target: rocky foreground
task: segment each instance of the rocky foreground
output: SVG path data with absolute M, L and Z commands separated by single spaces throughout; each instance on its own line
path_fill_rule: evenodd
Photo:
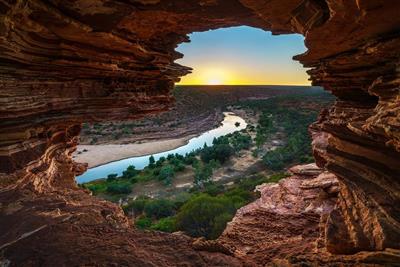
M 361 253 L 350 256 L 338 256 L 328 253 L 324 245 L 325 234 L 324 229 L 328 216 L 336 204 L 339 191 L 339 184 L 336 176 L 320 169 L 314 164 L 294 166 L 290 170 L 291 176 L 282 180 L 278 183 L 260 185 L 257 189 L 262 195 L 259 199 L 239 209 L 232 221 L 228 225 L 218 242 L 230 250 L 235 257 L 252 262 L 256 266 L 357 266 L 395 265 L 400 262 L 400 253 L 395 251 L 388 251 L 375 254 L 365 254 Z M 341 246 L 340 240 L 336 245 Z
M 321 170 L 314 164 L 291 167 L 292 176 L 286 178 L 275 184 L 265 184 L 258 186 L 257 190 L 261 192 L 261 197 L 254 202 L 239 209 L 235 217 L 228 225 L 223 234 L 219 239 L 220 242 L 232 248 L 236 256 L 254 259 L 258 265 L 264 265 L 278 258 L 284 259 L 290 256 L 296 256 L 314 252 L 319 246 L 318 241 L 321 237 L 320 230 L 320 223 L 324 223 L 328 214 L 332 211 L 336 201 L 338 192 L 338 181 L 334 175 Z
M 400 254 L 394 251 L 388 251 L 377 253 L 361 253 L 350 256 L 336 256 L 327 252 L 324 246 L 324 225 L 337 200 L 338 189 L 338 181 L 335 175 L 323 171 L 314 164 L 296 166 L 290 169 L 292 175 L 276 184 L 264 184 L 257 187 L 262 196 L 254 202 L 241 208 L 218 240 L 212 241 L 190 238 L 181 233 L 144 232 L 134 229 L 119 207 L 114 204 L 94 198 L 80 190 L 68 190 L 48 192 L 44 195 L 35 195 L 27 190 L 25 195 L 17 195 L 12 191 L 2 195 L 0 224 L 10 230 L 7 234 L 1 236 L 1 249 L 4 253 L 0 258 L 0 262 L 5 266 L 105 266 L 110 263 L 119 266 L 272 266 L 317 266 L 324 265 L 367 266 L 378 263 L 383 267 L 400 261 Z

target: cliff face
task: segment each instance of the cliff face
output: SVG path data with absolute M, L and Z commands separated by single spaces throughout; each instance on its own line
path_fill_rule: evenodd
M 86 169 L 72 162 L 71 155 L 76 146 L 81 123 L 118 119 L 137 118 L 168 109 L 173 103 L 170 93 L 173 83 L 191 70 L 172 62 L 183 55 L 173 51 L 179 43 L 188 41 L 187 33 L 238 25 L 247 25 L 278 33 L 300 33 L 306 36 L 307 53 L 294 57 L 308 68 L 314 85 L 321 85 L 338 97 L 335 105 L 321 113 L 319 121 L 312 125 L 314 153 L 318 165 L 336 175 L 341 186 L 337 204 L 329 214 L 324 227 L 324 244 L 330 253 L 350 254 L 360 251 L 378 251 L 386 249 L 400 249 L 400 89 L 399 68 L 400 42 L 400 2 L 383 0 L 186 0 L 131 0 L 127 1 L 107 0 L 80 0 L 72 1 L 50 0 L 0 0 L 0 187 L 0 225 L 0 246 L 4 262 L 52 265 L 50 251 L 62 258 L 69 258 L 75 246 L 82 251 L 95 247 L 96 242 L 104 242 L 104 237 L 119 238 L 121 244 L 111 243 L 109 253 L 93 249 L 82 262 L 93 263 L 89 259 L 102 261 L 101 255 L 117 255 L 123 262 L 122 251 L 136 252 L 126 262 L 137 256 L 149 265 L 164 262 L 178 262 L 197 258 L 196 264 L 234 264 L 235 258 L 194 251 L 188 246 L 178 245 L 185 238 L 156 234 L 155 241 L 141 242 L 134 230 L 127 228 L 126 220 L 118 208 L 90 197 L 75 185 L 74 175 Z M 167 249 L 154 249 L 154 254 L 146 254 L 144 247 L 175 246 L 181 256 L 171 256 Z M 67 246 L 61 240 L 74 240 L 73 245 Z M 120 229 L 128 229 L 129 234 L 120 235 Z M 79 261 L 71 257 L 71 264 Z
M 314 163 L 295 166 L 289 169 L 290 176 L 277 183 L 259 185 L 256 190 L 260 192 L 260 198 L 238 210 L 233 220 L 229 223 L 222 235 L 218 238 L 217 242 L 227 248 L 237 258 L 244 260 L 249 260 L 256 266 L 391 266 L 400 263 L 400 254 L 395 250 L 386 250 L 370 252 L 361 252 L 349 255 L 341 255 L 329 253 L 330 248 L 326 246 L 326 224 L 335 208 L 339 192 L 339 185 L 337 177 L 333 174 L 318 168 Z M 338 238 L 337 247 L 345 241 Z
M 323 251 L 323 232 L 320 234 L 320 227 L 324 225 L 328 214 L 333 210 L 339 189 L 335 175 L 323 171 L 313 164 L 296 166 L 291 169 L 292 175 L 276 184 L 267 184 L 259 185 L 257 189 L 261 195 L 259 199 L 252 203 L 239 209 L 235 216 L 217 241 L 230 249 L 236 257 L 251 258 L 256 265 L 263 266 L 274 262 L 279 265 L 280 260 L 302 257 L 308 260 L 308 266 L 312 263 L 320 265 L 317 258 L 326 260 L 327 256 Z

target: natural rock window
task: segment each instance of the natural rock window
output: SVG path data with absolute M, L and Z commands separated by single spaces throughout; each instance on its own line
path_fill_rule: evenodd
M 308 69 L 313 84 L 322 86 L 336 97 L 335 104 L 323 111 L 312 127 L 314 156 L 319 167 L 337 176 L 340 190 L 337 203 L 322 225 L 324 258 L 317 258 L 318 251 L 290 257 L 290 253 L 274 257 L 273 264 L 301 264 L 328 265 L 332 262 L 354 265 L 367 264 L 394 265 L 399 262 L 400 236 L 399 218 L 400 166 L 399 78 L 398 67 L 400 51 L 398 1 L 360 0 L 338 1 L 297 0 L 155 1 L 86 1 L 31 0 L 21 1 L 0 0 L 0 7 L 0 223 L 0 263 L 11 266 L 100 265 L 107 263 L 136 266 L 181 264 L 203 266 L 221 265 L 240 266 L 254 260 L 234 253 L 219 243 L 196 242 L 180 234 L 140 233 L 131 228 L 121 209 L 113 204 L 93 198 L 74 184 L 75 175 L 84 171 L 84 166 L 75 164 L 70 157 L 77 145 L 81 123 L 141 118 L 153 113 L 167 110 L 172 104 L 170 89 L 189 69 L 173 62 L 180 56 L 175 49 L 191 32 L 245 25 L 271 31 L 275 34 L 295 33 L 304 34 L 307 52 L 294 57 Z M 312 182 L 304 187 L 312 188 Z M 241 225 L 233 225 L 235 230 Z

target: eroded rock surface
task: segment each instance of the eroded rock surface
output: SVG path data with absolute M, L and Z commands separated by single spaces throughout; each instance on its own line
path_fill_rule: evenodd
M 336 202 L 338 191 L 338 181 L 335 175 L 323 171 L 314 164 L 297 166 L 291 168 L 292 176 L 284 179 L 277 183 L 264 184 L 257 187 L 261 195 L 259 199 L 239 209 L 233 219 L 229 224 L 218 241 L 230 248 L 237 257 L 251 258 L 258 265 L 263 266 L 271 262 L 275 259 L 286 259 L 297 255 L 312 254 L 316 255 L 318 250 L 323 244 L 319 229 L 328 215 L 333 209 Z
M 48 192 L 44 194 L 27 193 L 23 196 L 17 195 L 12 191 L 2 193 L 0 197 L 2 213 L 0 223 L 3 229 L 8 229 L 7 233 L 2 231 L 0 250 L 4 251 L 0 258 L 1 264 L 9 262 L 13 266 L 178 266 L 242 266 L 242 261 L 231 256 L 222 253 L 202 251 L 191 246 L 193 239 L 181 234 L 170 234 L 158 232 L 144 232 L 135 230 L 130 224 L 120 207 L 107 201 L 102 201 L 76 190 L 65 189 L 61 191 Z
M 376 254 L 360 253 L 349 256 L 334 255 L 328 252 L 325 246 L 325 234 L 324 229 L 329 215 L 334 209 L 339 191 L 339 183 L 335 175 L 320 169 L 314 164 L 294 166 L 290 170 L 291 176 L 282 180 L 278 183 L 262 184 L 256 189 L 261 195 L 259 199 L 239 209 L 234 217 L 218 240 L 221 245 L 229 249 L 235 257 L 246 260 L 256 266 L 378 266 L 396 265 L 400 260 L 400 254 L 398 250 L 387 250 Z
M 275 33 L 302 33 L 306 38 L 307 53 L 294 57 L 306 66 L 314 85 L 322 85 L 337 97 L 336 105 L 323 111 L 318 122 L 312 126 L 314 152 L 318 166 L 336 175 L 340 186 L 338 202 L 333 211 L 329 213 L 324 230 L 326 234 L 324 245 L 329 252 L 340 254 L 350 254 L 362 251 L 376 258 L 380 250 L 400 249 L 400 88 L 399 69 L 400 41 L 400 2 L 384 0 L 212 0 L 150 0 L 80 0 L 72 1 L 50 0 L 0 0 L 0 173 L 1 220 L 0 241 L 3 256 L 16 261 L 22 241 L 26 243 L 23 261 L 28 264 L 51 264 L 43 259 L 56 252 L 66 260 L 72 255 L 73 246 L 66 247 L 50 238 L 61 234 L 65 229 L 54 227 L 38 230 L 43 225 L 39 222 L 55 221 L 58 206 L 49 205 L 61 199 L 82 216 L 93 216 L 103 210 L 100 204 L 87 209 L 84 202 L 90 199 L 85 192 L 77 188 L 74 181 L 75 174 L 84 171 L 85 166 L 72 163 L 71 154 L 76 146 L 81 123 L 118 119 L 137 118 L 168 109 L 174 103 L 170 93 L 173 83 L 191 70 L 173 62 L 182 55 L 174 51 L 179 43 L 188 41 L 187 33 L 240 25 L 257 27 Z M 88 234 L 99 236 L 96 226 L 108 223 L 103 215 L 96 223 L 86 224 L 82 221 L 56 223 L 71 228 L 84 226 Z M 98 244 L 92 251 L 92 258 L 104 263 L 101 249 Z M 45 250 L 37 249 L 44 242 L 54 242 L 52 249 Z M 110 236 L 119 231 L 116 225 L 106 228 Z M 70 240 L 86 235 L 70 230 Z M 181 261 L 166 257 L 165 265 Z M 170 245 L 169 235 L 162 235 L 162 241 Z M 145 255 L 141 258 L 151 265 L 152 257 Z M 133 249 L 136 245 L 126 241 L 127 250 Z M 118 217 L 118 210 L 111 207 L 111 213 Z M 119 246 L 111 246 L 119 256 Z

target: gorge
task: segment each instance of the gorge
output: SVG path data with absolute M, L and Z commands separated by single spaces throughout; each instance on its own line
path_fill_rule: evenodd
M 285 266 L 336 265 L 395 266 L 400 262 L 400 98 L 399 60 L 400 50 L 400 2 L 383 0 L 170 0 L 81 0 L 71 1 L 49 0 L 0 0 L 0 239 L 0 262 L 2 266 L 48 266 L 85 265 L 104 266 L 109 263 L 128 266 L 252 266 L 271 264 Z M 294 169 L 293 175 L 307 180 L 295 196 L 308 195 L 313 188 L 325 196 L 327 204 L 322 213 L 304 214 L 303 209 L 309 202 L 284 214 L 243 210 L 228 228 L 219 241 L 194 240 L 180 233 L 140 232 L 132 227 L 119 206 L 96 198 L 76 184 L 75 177 L 83 173 L 88 166 L 72 161 L 72 154 L 76 149 L 82 123 L 142 118 L 171 108 L 174 102 L 171 92 L 175 82 L 192 70 L 173 62 L 183 56 L 174 50 L 180 42 L 188 42 L 188 33 L 240 25 L 256 27 L 276 34 L 303 33 L 308 51 L 294 57 L 307 68 L 313 85 L 322 86 L 336 97 L 334 105 L 321 111 L 318 121 L 310 126 L 314 157 L 319 168 L 308 166 L 305 171 Z M 261 252 L 245 254 L 240 240 L 252 234 L 252 226 L 259 232 L 267 222 L 296 222 L 296 218 L 304 222 L 295 229 L 319 231 L 317 235 L 310 235 L 292 249 L 280 250 L 269 247 L 269 258 L 261 262 L 256 258 Z M 278 195 L 292 184 L 300 184 L 295 176 L 275 188 L 261 187 L 261 197 L 269 208 L 273 206 L 263 192 L 270 189 Z M 331 193 L 338 195 L 334 206 Z M 312 249 L 307 242 L 318 242 Z M 304 253 L 298 254 L 300 247 Z

